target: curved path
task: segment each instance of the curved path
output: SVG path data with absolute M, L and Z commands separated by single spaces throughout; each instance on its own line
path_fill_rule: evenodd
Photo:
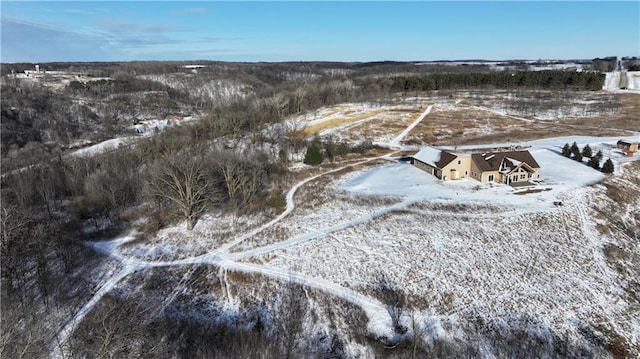
M 384 155 L 370 158 L 333 169 L 307 178 L 295 184 L 288 192 L 286 196 L 287 205 L 285 211 L 272 220 L 228 242 L 208 253 L 194 257 L 172 261 L 147 261 L 125 256 L 118 252 L 118 246 L 135 239 L 131 236 L 108 241 L 87 243 L 95 250 L 121 263 L 124 267 L 103 284 L 89 301 L 64 323 L 52 340 L 52 358 L 63 358 L 67 348 L 67 340 L 87 313 L 95 307 L 102 297 L 114 288 L 118 283 L 129 275 L 140 270 L 158 267 L 203 264 L 217 265 L 226 269 L 251 273 L 257 273 L 279 280 L 287 280 L 323 291 L 362 307 L 370 318 L 369 330 L 379 332 L 391 328 L 390 318 L 385 306 L 374 298 L 363 295 L 353 290 L 323 279 L 307 276 L 303 274 L 252 264 L 233 261 L 306 242 L 333 232 L 365 223 L 393 211 L 403 209 L 414 202 L 405 201 L 373 213 L 319 232 L 314 232 L 284 241 L 240 252 L 229 253 L 230 249 L 279 222 L 291 213 L 295 207 L 294 197 L 298 189 L 310 182 L 323 176 L 343 170 L 347 168 L 387 158 L 397 152 L 391 152 Z

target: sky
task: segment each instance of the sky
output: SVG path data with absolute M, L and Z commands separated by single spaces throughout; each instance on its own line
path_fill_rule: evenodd
M 55 62 L 177 60 L 184 61 L 207 60 L 256 62 L 261 61 L 420 61 L 478 59 L 494 60 L 517 59 L 590 59 L 608 56 L 640 56 L 640 1 L 613 2 L 609 1 L 546 1 L 452 1 L 446 2 L 426 1 L 392 2 L 370 1 L 287 1 L 283 2 L 213 1 L 190 2 L 186 1 L 101 1 L 4 1 L 0 3 L 1 19 L 1 62 Z

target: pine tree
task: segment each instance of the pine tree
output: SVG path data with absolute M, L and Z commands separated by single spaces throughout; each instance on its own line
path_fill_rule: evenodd
M 576 161 L 581 162 L 583 158 L 582 153 L 581 155 L 580 151 L 576 151 L 578 152 L 573 153 L 573 159 Z
M 614 165 L 611 159 L 607 159 L 604 163 L 601 170 L 604 173 L 613 173 L 614 171 Z
M 569 158 L 571 155 L 571 149 L 568 143 L 565 143 L 565 144 L 562 149 L 562 155 Z
M 600 150 L 599 149 L 595 156 L 598 160 L 599 161 L 601 161 L 603 157 L 602 151 Z
M 582 152 L 583 157 L 586 157 L 591 158 L 593 154 L 592 155 L 592 151 L 589 145 L 587 144 L 586 144 L 583 149 Z
M 304 163 L 310 165 L 318 165 L 322 163 L 324 158 L 322 151 L 318 142 L 312 142 L 308 147 L 304 159 Z
M 574 154 L 580 151 L 578 146 L 576 142 L 574 141 L 570 148 L 571 152 L 572 153 Z
M 588 166 L 598 170 L 600 166 L 600 159 L 596 156 L 590 158 L 587 164 Z
M 571 147 L 572 158 L 577 161 L 580 162 L 581 162 L 583 157 L 581 152 L 579 148 L 576 143 L 577 142 L 574 142 Z

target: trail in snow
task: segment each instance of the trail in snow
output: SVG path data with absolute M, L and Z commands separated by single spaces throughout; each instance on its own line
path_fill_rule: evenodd
M 228 261 L 224 261 L 220 264 L 227 269 L 247 273 L 258 273 L 276 279 L 293 282 L 307 287 L 314 288 L 357 305 L 361 307 L 366 313 L 369 319 L 368 328 L 370 332 L 377 333 L 385 333 L 389 335 L 393 335 L 392 330 L 391 319 L 386 308 L 382 303 L 375 299 L 330 281 L 305 275 L 300 273 L 265 266 L 251 263 Z
M 197 264 L 210 264 L 221 265 L 223 261 L 222 256 L 228 253 L 229 249 L 279 222 L 295 209 L 294 196 L 297 190 L 307 183 L 325 175 L 337 172 L 349 167 L 362 164 L 387 157 L 394 152 L 377 157 L 371 158 L 327 171 L 300 181 L 289 190 L 286 197 L 287 206 L 285 211 L 271 221 L 204 255 L 175 261 L 157 262 L 151 262 L 123 256 L 117 252 L 117 247 L 134 239 L 131 235 L 111 241 L 94 242 L 89 245 L 97 251 L 104 254 L 120 262 L 125 266 L 123 270 L 109 279 L 77 313 L 67 321 L 57 333 L 53 341 L 54 352 L 53 357 L 58 358 L 62 357 L 68 339 L 76 326 L 93 307 L 99 302 L 102 297 L 112 289 L 125 277 L 138 270 L 158 267 Z M 366 216 L 358 221 L 354 221 L 342 224 L 341 228 L 347 228 L 367 221 L 383 214 L 375 216 Z M 281 280 L 283 276 L 279 273 L 273 277 Z M 316 235 L 305 239 L 309 240 L 316 237 L 320 233 L 311 233 Z M 295 244 L 290 242 L 282 246 L 289 246 Z M 228 267 L 231 262 L 227 260 L 224 262 Z M 298 238 L 299 243 L 306 238 Z M 264 275 L 270 276 L 268 270 Z M 295 273 L 291 275 L 302 276 Z M 234 255 L 243 254 L 241 252 Z M 334 284 L 338 288 L 343 288 L 338 286 Z M 333 231 L 338 230 L 336 227 Z
M 433 105 L 429 105 L 425 111 L 412 123 L 398 136 L 395 138 L 389 143 L 391 147 L 395 148 L 399 148 L 400 146 L 400 141 L 402 141 L 408 134 L 414 128 L 431 112 Z
M 319 231 L 306 234 L 285 241 L 230 254 L 230 249 L 279 222 L 293 211 L 295 207 L 294 197 L 297 190 L 306 184 L 322 176 L 340 171 L 346 168 L 385 158 L 393 153 L 353 163 L 304 179 L 293 186 L 286 195 L 286 210 L 272 220 L 203 255 L 174 261 L 152 262 L 127 257 L 117 252 L 117 247 L 133 238 L 127 237 L 113 241 L 90 243 L 94 249 L 122 263 L 125 267 L 106 282 L 82 308 L 61 327 L 54 339 L 54 357 L 62 357 L 68 339 L 77 325 L 102 297 L 116 286 L 122 279 L 138 270 L 157 267 L 196 264 L 214 264 L 227 269 L 249 273 L 259 273 L 271 278 L 286 281 L 292 281 L 301 285 L 317 289 L 362 307 L 369 319 L 369 331 L 377 333 L 392 333 L 390 317 L 384 305 L 375 299 L 330 281 L 305 275 L 301 273 L 251 263 L 237 262 L 238 260 L 297 245 L 334 232 L 369 222 L 385 214 L 408 207 L 418 199 L 413 198 L 344 223 Z M 398 136 L 387 144 L 394 148 L 400 148 L 399 142 L 431 112 L 433 105 L 429 105 L 425 111 Z
M 233 260 L 238 260 L 282 249 L 303 243 L 319 237 L 322 237 L 334 232 L 343 230 L 348 228 L 367 223 L 375 219 L 392 212 L 404 209 L 417 201 L 418 200 L 407 200 L 392 206 L 384 208 L 353 220 L 336 225 L 320 231 L 311 232 L 291 239 L 252 249 L 236 253 L 231 253 L 226 256 L 226 259 Z
M 286 210 L 272 220 L 258 227 L 231 241 L 224 244 L 212 251 L 196 257 L 188 258 L 174 261 L 162 262 L 155 262 L 157 266 L 179 265 L 201 263 L 216 263 L 221 256 L 228 253 L 231 248 L 254 236 L 279 222 L 293 211 L 295 207 L 294 196 L 298 189 L 309 182 L 326 175 L 344 170 L 346 168 L 359 165 L 377 160 L 383 159 L 393 154 L 391 153 L 350 164 L 318 174 L 303 180 L 294 185 L 288 192 L 286 196 Z

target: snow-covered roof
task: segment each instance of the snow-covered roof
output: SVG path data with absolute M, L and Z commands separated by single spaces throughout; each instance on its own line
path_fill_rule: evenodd
M 432 147 L 425 147 L 415 154 L 413 157 L 418 160 L 434 167 L 437 167 L 436 162 L 440 161 L 441 157 L 442 151 L 436 148 Z
M 514 167 L 520 166 L 519 165 L 523 162 L 518 160 L 517 160 L 510 157 L 505 157 L 505 159 L 506 159 L 512 163 Z

